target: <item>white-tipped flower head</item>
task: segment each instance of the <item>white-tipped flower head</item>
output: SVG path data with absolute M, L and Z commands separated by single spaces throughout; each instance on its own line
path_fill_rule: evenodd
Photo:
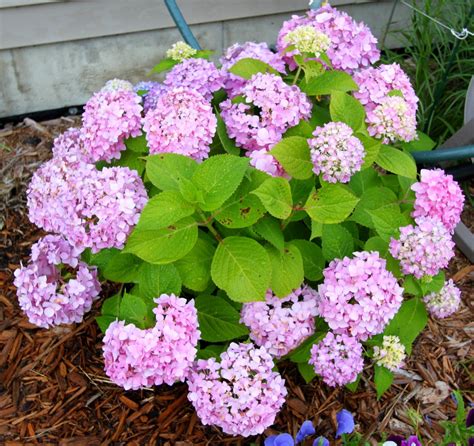
M 378 366 L 383 366 L 392 371 L 395 371 L 403 367 L 405 356 L 406 358 L 405 348 L 403 344 L 402 345 L 398 336 L 384 336 L 383 339 L 382 347 L 376 346 L 374 348 L 374 359 Z
M 318 57 L 329 49 L 331 44 L 331 40 L 329 36 L 322 32 L 317 30 L 311 25 L 302 25 L 291 31 L 285 36 L 285 40 L 288 44 L 293 45 L 298 52 L 303 53 L 311 53 Z
M 190 58 L 196 54 L 197 50 L 193 48 L 184 42 L 182 41 L 178 41 L 172 45 L 170 49 L 167 50 L 166 55 L 167 57 L 179 62 L 181 62 L 186 59 Z

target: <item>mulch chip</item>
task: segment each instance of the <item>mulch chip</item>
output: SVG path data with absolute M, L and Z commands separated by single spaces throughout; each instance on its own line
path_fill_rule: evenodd
M 30 247 L 44 233 L 29 223 L 27 216 L 25 190 L 32 172 L 51 155 L 52 138 L 69 127 L 79 124 L 78 118 L 62 118 L 40 124 L 28 119 L 21 125 L 0 130 L 0 303 L 0 443 L 7 446 L 44 445 L 72 446 L 125 445 L 248 445 L 252 441 L 261 445 L 266 435 L 285 431 L 296 432 L 302 421 L 309 418 L 315 422 L 318 433 L 334 438 L 335 414 L 343 407 L 354 413 L 359 430 L 368 438 L 380 438 L 380 432 L 411 434 L 413 413 L 418 413 L 421 419 L 420 432 L 427 445 L 439 445 L 443 430 L 438 422 L 454 418 L 455 404 L 451 396 L 452 390 L 461 389 L 467 402 L 472 401 L 473 350 L 474 324 L 472 320 L 474 289 L 474 268 L 459 251 L 451 263 L 448 274 L 463 291 L 463 306 L 453 317 L 438 321 L 430 320 L 427 328 L 418 339 L 404 371 L 396 376 L 394 386 L 377 402 L 370 369 L 364 372 L 358 392 L 329 388 L 317 380 L 306 385 L 292 363 L 282 363 L 279 368 L 287 381 L 288 393 L 287 404 L 278 416 L 275 425 L 262 436 L 251 440 L 225 436 L 218 429 L 202 426 L 186 397 L 188 387 L 184 384 L 138 391 L 125 391 L 111 383 L 104 373 L 101 352 L 101 333 L 94 321 L 100 307 L 98 302 L 82 323 L 48 330 L 39 329 L 28 322 L 18 307 L 13 281 L 13 270 L 28 259 Z M 473 208 L 465 210 L 463 221 L 472 228 Z

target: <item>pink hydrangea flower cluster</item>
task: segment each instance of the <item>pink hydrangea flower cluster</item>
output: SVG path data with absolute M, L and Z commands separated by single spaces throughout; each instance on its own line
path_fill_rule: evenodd
M 268 149 L 281 139 L 284 132 L 289 128 L 298 124 L 301 119 L 309 118 L 311 111 L 311 104 L 305 94 L 296 85 L 290 86 L 285 83 L 279 75 L 257 73 L 246 83 L 239 93 L 245 97 L 246 103 L 232 103 L 230 99 L 221 103 L 222 117 L 227 127 L 230 137 L 235 138 L 238 146 L 250 150 Z M 258 113 L 254 113 L 253 107 L 258 107 Z
M 81 162 L 87 162 L 88 158 L 82 143 L 80 129 L 76 128 L 70 128 L 66 131 L 54 139 L 52 151 L 55 158 L 63 158 L 69 165 Z
M 319 297 L 317 293 L 307 285 L 296 290 L 284 298 L 279 298 L 268 290 L 265 302 L 255 302 L 244 304 L 241 313 L 241 322 L 250 328 L 250 338 L 259 346 L 264 346 L 269 353 L 276 357 L 282 357 L 295 348 L 309 336 L 314 333 L 315 327 L 314 319 L 318 314 L 318 305 Z
M 416 126 L 416 114 L 403 97 L 395 96 L 389 97 L 383 99 L 381 104 L 371 111 L 367 112 L 366 121 L 368 125 L 368 133 L 373 137 L 382 139 L 384 144 L 398 140 L 408 142 L 417 139 Z
M 451 279 L 446 281 L 442 289 L 437 293 L 431 293 L 425 296 L 423 299 L 429 312 L 434 316 L 438 318 L 445 318 L 451 315 L 457 311 L 461 302 L 461 292 Z
M 313 171 L 317 174 L 322 173 L 324 181 L 333 183 L 340 182 L 345 183 L 349 182 L 352 175 L 360 170 L 362 165 L 365 154 L 365 150 L 360 140 L 354 136 L 351 128 L 347 125 L 341 122 L 330 122 L 321 127 L 317 127 L 313 133 L 314 138 L 308 140 L 311 151 L 311 157 L 313 164 Z
M 341 260 L 337 259 L 332 261 L 324 271 L 324 282 L 319 286 L 318 291 L 320 295 L 320 316 L 324 318 L 332 330 L 338 333 L 346 332 L 359 340 L 365 341 L 371 336 L 381 333 L 388 322 L 392 319 L 399 309 L 403 298 L 403 289 L 399 286 L 395 277 L 386 268 L 386 260 L 380 257 L 378 252 L 364 252 L 354 252 L 354 258 L 345 257 Z
M 367 111 L 373 111 L 377 106 L 382 104 L 391 91 L 398 90 L 402 93 L 403 97 L 412 110 L 416 113 L 419 100 L 412 86 L 409 78 L 397 63 L 391 64 L 383 64 L 377 67 L 369 67 L 359 72 L 355 73 L 353 78 L 359 87 L 358 91 L 354 92 L 354 96 L 362 103 Z
M 149 110 L 155 109 L 157 106 L 158 100 L 162 95 L 168 91 L 168 87 L 157 82 L 148 91 L 143 97 L 143 107 L 145 115 L 147 114 Z
M 61 158 L 53 158 L 36 171 L 28 188 L 27 197 L 30 221 L 47 231 L 61 234 L 72 244 L 82 248 L 89 247 L 94 252 L 111 247 L 122 248 L 128 235 L 137 223 L 141 212 L 148 199 L 143 183 L 137 172 L 125 167 L 105 168 L 101 171 L 96 170 L 93 165 L 82 163 L 69 164 Z
M 134 92 L 132 86 L 132 90 L 126 89 L 108 89 L 95 93 L 85 106 L 82 121 L 81 137 L 83 141 L 83 145 L 90 162 L 95 162 L 102 160 L 110 162 L 113 158 L 120 158 L 120 152 L 126 149 L 124 140 L 130 137 L 135 137 L 141 135 L 142 117 L 141 97 Z
M 194 90 L 180 87 L 168 91 L 160 96 L 157 100 L 155 108 L 149 110 L 144 119 L 144 128 L 151 154 L 162 153 L 176 153 L 192 157 L 198 161 L 208 157 L 211 142 L 216 131 L 217 121 L 210 104 L 201 94 Z
M 170 88 L 183 87 L 186 89 L 193 89 L 200 93 L 207 101 L 211 101 L 213 93 L 224 86 L 223 78 L 221 73 L 213 63 L 201 58 L 189 58 L 174 66 L 166 76 L 164 84 Z
M 357 23 L 346 13 L 326 5 L 319 9 L 308 11 L 305 16 L 294 16 L 288 21 L 284 22 L 277 39 L 277 49 L 281 54 L 289 45 L 285 37 L 288 33 L 303 25 L 311 25 L 318 31 L 327 35 L 332 43 L 326 52 L 334 68 L 352 73 L 360 69 L 378 61 L 380 57 L 380 51 L 376 48 L 377 41 L 368 27 L 361 22 Z M 283 58 L 292 69 L 296 68 L 296 64 L 293 58 L 294 50 L 284 54 Z
M 447 267 L 450 259 L 454 256 L 454 243 L 447 228 L 437 219 L 426 217 L 421 217 L 417 219 L 417 226 L 409 225 L 400 228 L 400 235 L 398 239 L 391 238 L 389 249 L 392 256 L 399 260 L 402 272 L 406 275 L 413 274 L 416 278 L 420 278 L 426 275 L 430 276 L 434 276 L 442 269 Z
M 284 403 L 287 392 L 284 381 L 278 373 L 273 371 L 274 364 L 271 356 L 264 347 L 256 348 L 251 344 L 241 344 L 231 343 L 226 352 L 222 353 L 220 363 L 213 358 L 206 360 L 199 360 L 191 372 L 188 381 L 189 391 L 188 398 L 194 406 L 199 417 L 204 425 L 218 425 L 226 434 L 247 436 L 261 434 L 266 428 L 274 423 L 276 415 Z
M 57 325 L 83 321 L 84 314 L 90 310 L 93 302 L 97 299 L 100 292 L 100 284 L 97 278 L 97 272 L 95 267 L 90 267 L 83 262 L 79 261 L 81 250 L 72 246 L 60 236 L 48 235 L 38 241 L 32 248 L 31 258 L 27 266 L 22 266 L 16 270 L 14 283 L 17 288 L 17 294 L 20 307 L 26 314 L 30 322 L 40 327 L 47 328 Z M 72 278 L 67 279 L 62 276 L 59 266 L 67 266 Z
M 464 202 L 464 196 L 457 182 L 453 180 L 452 175 L 446 175 L 442 169 L 434 169 L 430 170 L 422 169 L 420 172 L 420 181 L 412 185 L 411 189 L 415 192 L 416 197 L 412 214 L 415 219 L 419 217 L 432 217 L 440 219 L 447 229 L 452 232 L 460 220 Z
M 246 58 L 257 59 L 266 63 L 281 73 L 285 73 L 285 63 L 279 54 L 274 53 L 271 51 L 266 43 L 246 42 L 242 44 L 237 43 L 228 48 L 225 53 L 220 59 L 222 66 L 224 81 L 224 87 L 230 97 L 237 95 L 239 91 L 245 84 L 246 80 L 239 76 L 233 74 L 228 71 L 237 61 Z
M 250 164 L 257 169 L 267 173 L 272 176 L 288 177 L 280 163 L 276 159 L 273 155 L 270 154 L 268 149 L 261 149 L 247 152 L 247 155 L 250 159 Z
M 115 321 L 111 323 L 106 331 L 104 339 L 103 352 L 105 371 L 112 381 L 127 390 L 166 383 L 170 385 L 178 381 L 184 381 L 194 360 L 197 351 L 196 347 L 200 336 L 196 311 L 193 300 L 188 302 L 183 298 L 164 294 L 154 300 L 158 306 L 153 310 L 156 317 L 156 325 L 148 329 L 140 329 L 132 324 L 127 324 L 123 321 Z
M 332 332 L 328 332 L 324 339 L 318 343 L 313 345 L 311 349 L 311 357 L 308 364 L 313 365 L 316 374 L 320 375 L 325 383 L 331 387 L 342 386 L 355 381 L 358 375 L 363 369 L 362 345 L 357 339 L 345 333 L 335 334 Z

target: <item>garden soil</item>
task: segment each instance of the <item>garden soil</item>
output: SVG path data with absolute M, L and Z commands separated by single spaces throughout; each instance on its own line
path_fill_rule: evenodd
M 28 259 L 31 244 L 45 234 L 28 222 L 25 192 L 31 175 L 38 166 L 50 157 L 53 138 L 68 127 L 80 125 L 78 116 L 39 123 L 27 119 L 21 124 L 0 129 L 0 445 L 49 445 L 72 446 L 119 445 L 235 445 L 262 444 L 266 435 L 288 431 L 294 434 L 303 420 L 314 420 L 318 433 L 334 438 L 336 414 L 343 407 L 354 413 L 359 432 L 369 439 L 379 439 L 382 432 L 409 435 L 415 431 L 414 424 L 418 424 L 418 432 L 428 445 L 440 445 L 442 429 L 440 422 L 455 418 L 455 404 L 451 396 L 452 390 L 460 389 L 468 403 L 473 401 L 473 351 L 474 323 L 472 319 L 474 302 L 474 267 L 459 251 L 450 264 L 449 275 L 463 291 L 463 305 L 453 317 L 441 321 L 429 320 L 428 326 L 416 342 L 403 374 L 397 374 L 392 388 L 378 402 L 372 380 L 372 369 L 366 369 L 356 394 L 344 389 L 333 389 L 316 380 L 306 385 L 293 364 L 284 363 L 279 367 L 287 383 L 289 394 L 285 405 L 272 429 L 268 429 L 264 436 L 248 439 L 225 436 L 218 429 L 202 426 L 188 400 L 186 385 L 165 386 L 139 391 L 124 391 L 110 382 L 104 373 L 101 352 L 102 336 L 94 320 L 100 305 L 98 301 L 82 323 L 48 330 L 38 328 L 29 323 L 18 307 L 12 272 Z M 471 206 L 464 211 L 463 220 L 469 228 L 474 229 L 474 212 Z M 104 298 L 114 290 L 106 288 L 102 294 Z

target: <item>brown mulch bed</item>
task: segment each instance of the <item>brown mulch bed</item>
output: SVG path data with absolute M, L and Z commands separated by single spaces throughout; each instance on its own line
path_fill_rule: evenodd
M 49 330 L 39 329 L 29 323 L 18 307 L 12 280 L 14 270 L 28 258 L 30 245 L 44 234 L 28 222 L 25 206 L 25 188 L 31 174 L 41 162 L 49 158 L 52 138 L 67 127 L 78 124 L 77 118 L 63 118 L 40 124 L 32 122 L 0 131 L 0 306 L 0 444 L 11 445 L 42 444 L 65 445 L 247 445 L 252 441 L 224 436 L 219 430 L 201 425 L 186 397 L 186 385 L 164 386 L 150 390 L 126 392 L 111 383 L 104 374 L 101 353 L 101 334 L 94 320 L 101 303 L 96 304 L 83 323 Z M 285 431 L 295 432 L 303 420 L 310 419 L 316 423 L 318 433 L 333 438 L 336 412 L 344 407 L 354 413 L 361 432 L 368 438 L 379 438 L 382 432 L 408 434 L 413 433 L 412 421 L 415 413 L 420 415 L 420 432 L 426 444 L 439 445 L 442 429 L 438 422 L 454 418 L 455 406 L 449 394 L 459 388 L 467 401 L 472 401 L 472 339 L 474 335 L 472 316 L 474 289 L 474 268 L 460 252 L 450 264 L 449 274 L 463 290 L 463 306 L 455 316 L 442 321 L 430 320 L 428 327 L 417 341 L 404 375 L 398 375 L 390 391 L 378 402 L 371 381 L 371 370 L 366 371 L 358 392 L 353 394 L 343 389 L 332 389 L 316 381 L 306 385 L 292 364 L 286 363 L 281 366 L 289 392 L 286 405 L 276 420 L 275 430 L 269 429 L 266 434 Z M 470 208 L 462 217 L 470 227 L 473 214 Z M 263 445 L 263 437 L 251 440 Z

